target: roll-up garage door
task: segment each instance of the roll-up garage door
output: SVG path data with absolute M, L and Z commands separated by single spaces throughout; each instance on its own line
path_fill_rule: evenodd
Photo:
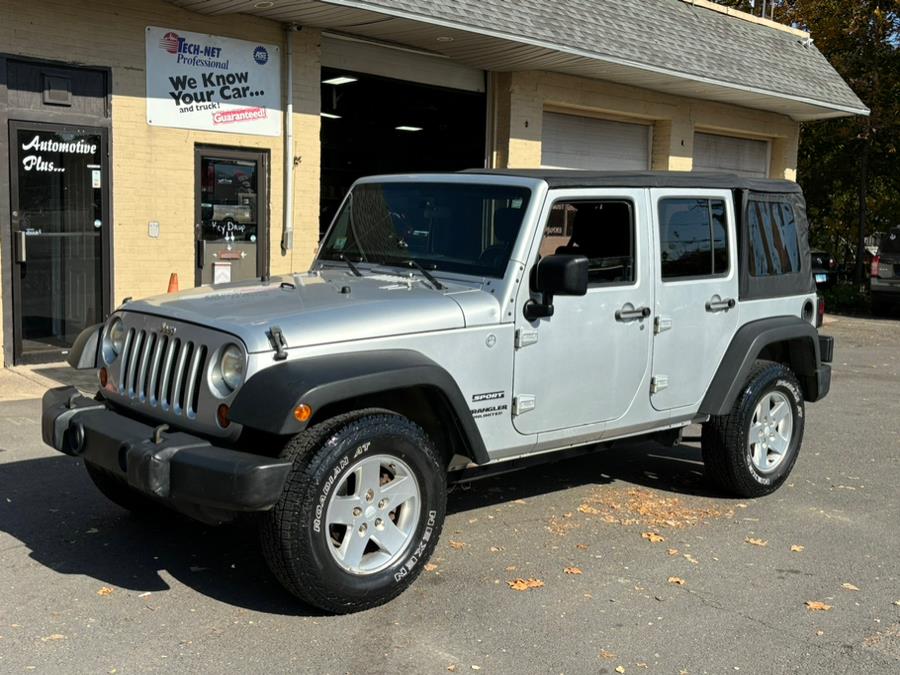
M 542 166 L 549 168 L 596 170 L 647 170 L 650 165 L 650 125 L 626 123 L 573 115 L 548 112 L 543 114 L 542 151 Z
M 749 177 L 768 178 L 769 156 L 769 141 L 747 139 L 707 133 L 694 133 L 694 151 L 693 170 L 699 172 L 727 172 Z
M 374 75 L 441 87 L 485 93 L 486 85 L 484 71 L 466 66 L 446 59 L 399 48 L 387 47 L 341 36 L 324 36 L 321 43 L 321 65 L 325 67 Z

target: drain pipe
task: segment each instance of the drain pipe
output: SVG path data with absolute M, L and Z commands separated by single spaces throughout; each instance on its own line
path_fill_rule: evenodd
M 293 125 L 293 35 L 301 29 L 296 23 L 286 25 L 285 49 L 286 69 L 286 95 L 284 129 L 284 160 L 283 173 L 284 177 L 283 218 L 283 231 L 281 243 L 281 249 L 282 255 L 286 255 L 293 247 L 294 144 Z

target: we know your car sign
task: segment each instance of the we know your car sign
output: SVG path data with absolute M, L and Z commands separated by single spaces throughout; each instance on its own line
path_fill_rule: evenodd
M 179 30 L 149 26 L 146 31 L 147 122 L 151 125 L 222 132 L 277 136 L 281 133 L 282 114 L 281 109 L 280 51 L 278 46 Z

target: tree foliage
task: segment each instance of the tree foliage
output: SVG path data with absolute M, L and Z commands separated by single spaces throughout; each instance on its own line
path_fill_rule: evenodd
M 813 241 L 846 261 L 855 259 L 861 226 L 863 236 L 900 224 L 900 52 L 900 0 L 775 0 L 774 20 L 810 31 L 815 44 L 871 111 L 870 117 L 860 116 L 802 123 L 797 177 L 807 197 Z M 759 13 L 760 0 L 718 0 L 722 4 Z

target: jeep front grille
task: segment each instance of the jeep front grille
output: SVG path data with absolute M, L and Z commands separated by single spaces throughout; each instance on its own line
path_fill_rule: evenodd
M 205 345 L 143 329 L 129 328 L 121 355 L 117 386 L 121 396 L 176 415 L 194 418 L 199 414 L 198 406 L 208 350 Z

